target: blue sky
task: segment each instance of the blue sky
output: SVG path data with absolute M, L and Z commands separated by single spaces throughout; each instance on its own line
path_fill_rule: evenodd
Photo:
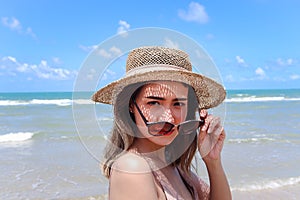
M 189 36 L 202 46 L 211 57 L 218 68 L 224 85 L 228 89 L 298 88 L 300 88 L 300 1 L 296 0 L 232 0 L 220 1 L 204 0 L 200 1 L 170 0 L 135 1 L 131 0 L 96 1 L 88 0 L 83 1 L 59 0 L 27 0 L 21 1 L 11 0 L 9 1 L 0 1 L 0 92 L 62 91 L 72 91 L 74 82 L 82 64 L 89 54 L 97 45 L 122 31 L 128 31 L 145 27 L 160 27 L 174 30 Z M 125 72 L 114 71 L 110 74 L 121 74 Z M 118 47 L 114 46 L 117 52 Z

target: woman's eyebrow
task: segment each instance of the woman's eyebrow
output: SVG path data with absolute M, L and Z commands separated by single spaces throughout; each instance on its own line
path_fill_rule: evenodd
M 174 101 L 187 101 L 187 98 L 176 98 L 174 99 L 172 100 Z
M 162 97 L 152 96 L 148 96 L 144 98 L 151 99 L 160 100 L 164 100 L 166 99 Z M 171 101 L 185 101 L 188 99 L 186 98 L 176 98 Z
M 160 100 L 164 100 L 166 99 L 162 97 L 152 96 L 148 96 L 144 98 L 151 99 Z

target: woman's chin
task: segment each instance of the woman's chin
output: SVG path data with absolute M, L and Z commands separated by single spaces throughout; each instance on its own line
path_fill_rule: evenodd
M 172 143 L 178 134 L 178 132 L 174 130 L 171 131 L 161 136 L 153 136 L 149 138 L 150 141 L 155 144 L 159 146 L 166 146 Z

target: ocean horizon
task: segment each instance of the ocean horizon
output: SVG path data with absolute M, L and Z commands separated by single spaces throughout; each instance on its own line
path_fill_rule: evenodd
M 91 97 L 94 92 L 84 91 L 80 92 L 66 91 L 57 91 L 59 92 L 51 91 L 47 91 L 45 92 L 39 91 L 37 92 L 0 92 L 0 106 L 12 106 L 25 105 L 52 104 L 64 106 L 68 106 L 74 103 L 91 103 L 87 101 L 91 99 Z M 300 97 L 299 95 L 300 89 L 292 88 L 294 89 L 236 89 L 226 90 L 227 94 L 226 95 L 225 103 L 232 102 L 252 102 L 275 101 L 298 101 Z M 84 100 L 84 102 L 80 102 L 80 100 Z
M 0 94 L 0 160 L 1 164 L 0 187 L 0 199 L 106 199 L 108 182 L 101 173 L 100 167 L 102 152 L 112 125 L 112 107 L 107 105 L 96 104 L 90 100 L 93 92 L 6 92 Z M 300 173 L 299 169 L 300 157 L 300 89 L 248 89 L 246 90 L 227 90 L 227 95 L 223 105 L 226 109 L 223 119 L 227 136 L 223 152 L 223 164 L 229 180 L 234 199 L 297 199 L 300 195 Z M 197 172 L 204 180 L 208 179 L 204 166 L 200 165 Z

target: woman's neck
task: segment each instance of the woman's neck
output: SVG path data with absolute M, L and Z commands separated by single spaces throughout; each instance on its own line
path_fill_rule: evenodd
M 135 149 L 137 152 L 146 156 L 158 159 L 162 161 L 165 161 L 165 148 L 164 146 L 160 146 L 153 143 L 146 138 L 135 138 L 133 143 L 130 149 Z

